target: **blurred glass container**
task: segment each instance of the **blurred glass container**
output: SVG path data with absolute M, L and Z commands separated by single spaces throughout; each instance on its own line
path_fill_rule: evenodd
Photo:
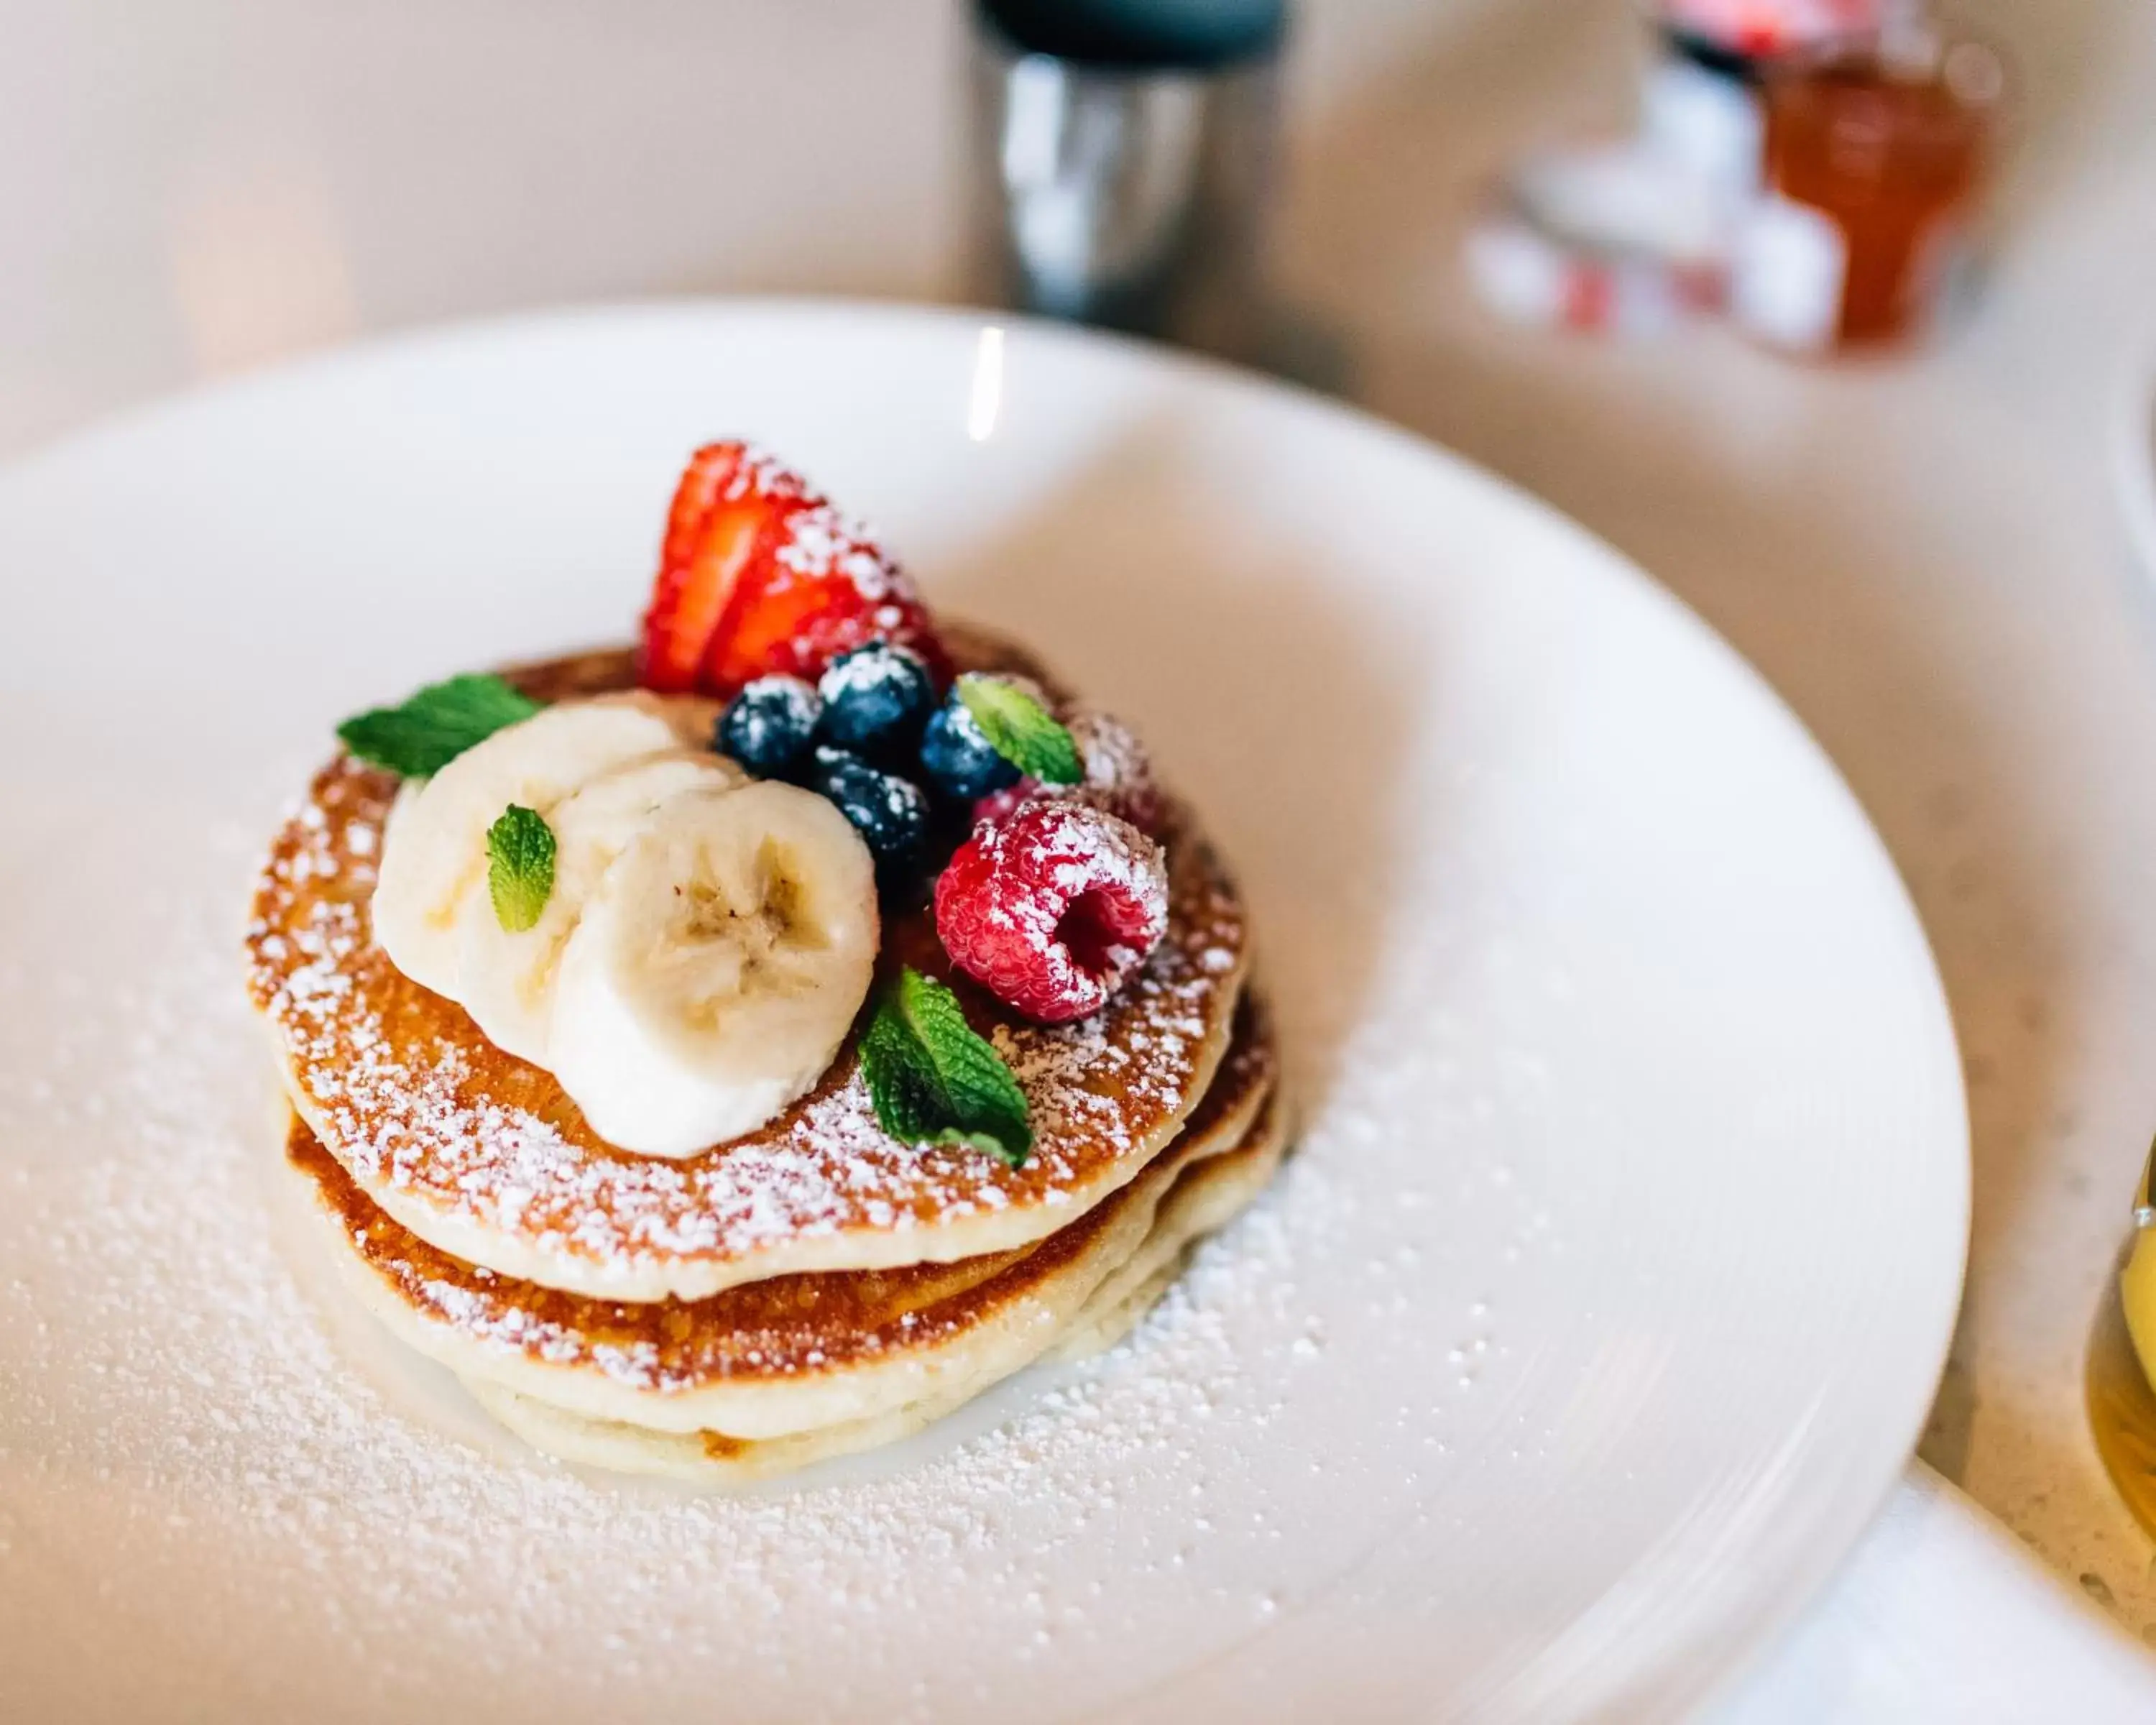
M 1261 280 L 1265 219 L 1272 190 L 1278 123 L 1276 64 L 1285 28 L 1285 0 L 978 0 L 973 8 L 973 169 L 984 295 L 1011 307 L 1168 339 L 1237 358 L 1255 358 L 1265 339 Z
M 2156 1363 L 2156 1148 L 2153 1148 L 2136 1197 L 2133 1229 L 2117 1277 L 2107 1287 L 2092 1334 L 2084 1378 L 2088 1414 L 2097 1450 L 2117 1489 L 2144 1528 L 2156 1535 L 2156 1390 L 2152 1390 L 2152 1363 Z
M 2002 77 L 1996 57 L 1974 42 L 1945 43 L 1917 32 L 1870 46 L 1830 50 L 1771 64 L 1764 77 L 1763 194 L 1746 221 L 1733 259 L 1732 315 L 1749 333 L 1778 349 L 1815 352 L 1893 342 L 1917 334 L 1929 323 L 1963 254 Z

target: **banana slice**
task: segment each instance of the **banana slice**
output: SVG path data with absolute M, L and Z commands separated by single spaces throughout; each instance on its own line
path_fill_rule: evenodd
M 690 790 L 726 791 L 748 782 L 737 764 L 706 749 L 683 749 L 649 757 L 604 772 L 558 802 L 545 815 L 557 845 L 553 886 L 538 921 L 528 930 L 513 932 L 503 927 L 482 880 L 464 893 L 454 915 L 460 944 L 456 998 L 490 1041 L 511 1055 L 544 1066 L 547 1061 L 548 1027 L 557 962 L 589 896 L 615 858 L 642 833 L 657 809 L 677 794 Z
M 461 901 L 476 886 L 484 897 L 486 830 L 513 802 L 543 814 L 583 782 L 628 762 L 704 740 L 690 729 L 711 711 L 707 702 L 670 702 L 641 692 L 552 706 L 484 740 L 421 785 L 403 788 L 388 823 L 371 910 L 375 937 L 398 970 L 423 986 L 454 999 L 459 984 L 461 942 L 456 925 Z
M 669 799 L 605 872 L 564 948 L 557 973 L 549 1047 L 549 1067 L 598 1133 L 622 1147 L 652 1155 L 682 1158 L 757 1127 L 815 1084 L 838 1050 L 868 991 L 879 937 L 873 860 L 853 827 L 829 801 L 791 786 L 767 780 L 726 792 L 688 791 Z

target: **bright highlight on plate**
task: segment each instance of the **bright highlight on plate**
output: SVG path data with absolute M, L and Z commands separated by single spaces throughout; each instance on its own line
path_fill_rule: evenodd
M 1004 385 L 1004 330 L 991 324 L 980 330 L 973 368 L 967 421 L 967 434 L 973 442 L 985 442 L 993 434 L 1001 408 Z

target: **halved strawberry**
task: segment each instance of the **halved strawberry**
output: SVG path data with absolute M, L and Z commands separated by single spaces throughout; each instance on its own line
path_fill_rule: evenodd
M 665 691 L 697 688 L 725 696 L 759 675 L 783 671 L 814 680 L 836 655 L 878 638 L 915 649 L 944 681 L 949 667 L 919 596 L 902 572 L 856 526 L 844 521 L 798 475 L 746 444 L 733 442 L 710 444 L 693 457 L 675 493 L 651 607 L 646 616 L 641 676 L 646 685 Z
M 670 511 L 657 579 L 645 619 L 639 677 L 647 686 L 670 693 L 696 688 L 709 646 L 745 571 L 771 553 L 785 517 L 813 501 L 802 480 L 737 439 L 708 444 L 694 454 L 678 483 Z
M 916 591 L 908 578 L 865 533 L 819 500 L 783 520 L 770 552 L 742 575 L 707 650 L 704 684 L 716 693 L 730 691 L 760 675 L 780 671 L 814 680 L 834 657 L 877 639 L 911 648 L 927 660 L 940 684 L 948 683 L 949 666 Z

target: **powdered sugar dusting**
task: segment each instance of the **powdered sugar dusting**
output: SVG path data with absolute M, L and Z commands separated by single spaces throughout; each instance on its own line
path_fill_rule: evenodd
M 1164 797 L 1152 772 L 1149 756 L 1134 732 L 1119 718 L 1097 710 L 1081 710 L 1066 721 L 1083 767 L 1084 782 L 1076 792 L 1145 830 L 1153 830 L 1164 818 Z
M 475 1343 L 524 1353 L 537 1362 L 594 1369 L 613 1383 L 642 1391 L 675 1394 L 717 1380 L 788 1378 L 872 1362 L 894 1348 L 917 1367 L 926 1351 L 991 1324 L 1089 1250 L 1128 1202 L 1149 1202 L 1194 1163 L 1222 1153 L 1225 1124 L 1240 1121 L 1272 1081 L 1277 1060 L 1264 1014 L 1248 1011 L 1239 1019 L 1236 1043 L 1182 1136 L 1132 1183 L 1101 1201 L 1037 1246 L 947 1264 L 919 1264 L 833 1276 L 783 1276 L 747 1283 L 692 1303 L 626 1304 L 567 1295 L 470 1266 L 435 1250 L 382 1214 L 303 1125 L 294 1124 L 288 1153 L 365 1262 L 421 1315 Z
M 1004 1024 L 995 1028 L 1036 1115 L 1036 1153 L 1018 1170 L 960 1147 L 900 1146 L 881 1132 L 850 1050 L 812 1094 L 757 1133 L 685 1163 L 647 1158 L 618 1151 L 595 1138 L 550 1076 L 492 1050 L 459 1011 L 402 977 L 372 942 L 366 914 L 380 830 L 395 785 L 385 776 L 341 757 L 325 768 L 275 840 L 259 883 L 249 938 L 251 987 L 331 1147 L 371 1193 L 389 1189 L 432 1212 L 523 1241 L 557 1262 L 595 1267 L 608 1286 L 617 1272 L 689 1260 L 747 1261 L 778 1245 L 847 1232 L 901 1234 L 930 1222 L 1022 1207 L 1055 1206 L 1131 1174 L 1188 1104 L 1235 993 L 1245 928 L 1235 891 L 1201 840 L 1178 845 L 1170 935 L 1104 1014 L 1073 1029 Z
M 773 554 L 782 566 L 806 579 L 823 579 L 838 573 L 850 581 L 863 597 L 875 603 L 895 597 L 911 597 L 910 587 L 877 546 L 870 529 L 815 495 L 798 475 L 767 449 L 753 443 L 744 444 L 742 456 L 719 495 L 728 502 L 754 496 L 803 501 L 809 506 L 793 511 L 784 522 L 784 536 Z
M 783 541 L 773 554 L 778 562 L 795 573 L 814 580 L 837 574 L 846 578 L 865 598 L 878 602 L 903 590 L 894 567 L 875 547 L 865 529 L 844 517 L 829 504 L 819 504 L 788 516 Z

